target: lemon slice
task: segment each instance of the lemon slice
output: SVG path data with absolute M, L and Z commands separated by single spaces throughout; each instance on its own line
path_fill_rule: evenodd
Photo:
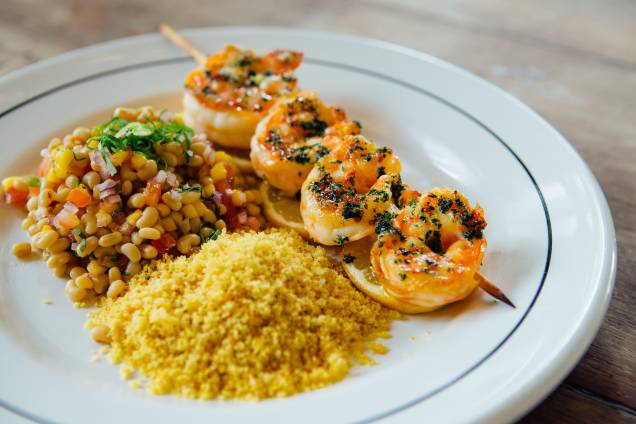
M 242 157 L 231 155 L 230 156 L 232 161 L 242 173 L 249 173 L 253 174 L 254 172 L 251 161 L 248 159 Z
M 300 202 L 294 198 L 291 198 L 280 195 L 278 191 L 264 180 L 260 186 L 260 191 L 263 202 L 264 209 L 264 213 L 269 222 L 278 227 L 291 229 L 297 231 L 303 238 L 308 238 L 309 234 L 305 228 L 302 217 L 300 213 Z
M 342 255 L 342 265 L 349 277 L 357 288 L 378 302 L 392 309 L 408 314 L 415 314 L 427 312 L 437 309 L 437 307 L 424 307 L 403 302 L 390 295 L 378 281 L 371 267 L 370 258 L 370 251 L 374 240 L 368 236 L 367 238 L 351 243 L 346 244 L 343 248 Z

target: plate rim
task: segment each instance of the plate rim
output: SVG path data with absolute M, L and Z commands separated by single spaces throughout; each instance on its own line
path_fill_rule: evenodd
M 469 71 L 422 52 L 385 41 L 347 34 L 298 28 L 261 26 L 225 26 L 221 27 L 203 27 L 184 29 L 183 34 L 215 31 L 223 33 L 229 31 L 242 32 L 278 32 L 300 34 L 337 39 L 346 39 L 355 42 L 390 50 L 425 61 L 480 84 L 513 102 L 554 135 L 561 145 L 569 150 L 568 154 L 576 159 L 593 184 L 592 189 L 596 195 L 601 210 L 602 226 L 605 231 L 606 247 L 601 274 L 607 277 L 596 281 L 595 287 L 601 285 L 603 280 L 607 280 L 607 289 L 603 297 L 591 303 L 585 311 L 584 317 L 574 331 L 569 349 L 562 349 L 558 353 L 561 357 L 559 372 L 543 378 L 550 389 L 538 390 L 545 393 L 535 397 L 534 401 L 524 402 L 526 407 L 518 408 L 514 416 L 518 417 L 543 399 L 565 376 L 576 365 L 598 331 L 605 315 L 613 289 L 616 271 L 616 242 L 614 226 L 607 202 L 598 182 L 587 165 L 574 148 L 558 131 L 533 110 L 518 99 L 490 82 L 479 77 Z M 0 86 L 11 83 L 15 80 L 34 71 L 80 57 L 84 54 L 102 49 L 117 48 L 128 43 L 145 39 L 151 40 L 161 36 L 157 33 L 152 32 L 131 37 L 121 38 L 76 49 L 34 63 L 8 73 L 0 77 Z M 0 112 L 0 116 L 6 115 L 21 104 L 18 104 Z M 555 363 L 550 367 L 543 367 L 543 373 L 548 368 L 557 368 Z M 532 387 L 525 389 L 525 393 L 530 392 Z M 532 174 L 526 169 L 528 175 L 532 178 Z M 588 331 L 582 331 L 586 326 Z M 588 321 L 592 320 L 592 327 Z

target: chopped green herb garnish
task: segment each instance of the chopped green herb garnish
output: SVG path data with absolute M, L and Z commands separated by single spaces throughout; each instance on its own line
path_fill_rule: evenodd
M 343 261 L 348 264 L 349 264 L 355 261 L 356 257 L 352 255 L 348 254 L 345 254 L 343 257 Z
M 384 146 L 377 149 L 376 154 L 377 156 L 384 157 L 392 153 L 392 151 L 389 147 L 385 146 Z
M 107 169 L 110 173 L 111 175 L 115 175 L 117 172 L 117 170 L 113 163 L 109 153 L 107 151 L 103 150 L 100 152 L 105 164 Z
M 320 136 L 324 135 L 324 132 L 327 127 L 327 123 L 319 119 L 315 119 L 310 121 L 300 121 L 295 124 L 299 126 L 304 130 L 307 137 Z
M 368 194 L 372 196 L 373 196 L 373 201 L 376 202 L 385 202 L 387 201 L 389 197 L 389 193 L 387 191 L 376 189 L 371 189 Z
M 393 200 L 396 204 L 400 205 L 400 200 L 402 192 L 405 190 L 405 186 L 402 184 L 401 179 L 399 176 L 397 182 L 391 182 L 391 190 L 393 198 Z
M 181 192 L 186 192 L 201 191 L 202 189 L 203 188 L 199 185 L 195 185 L 189 186 L 190 185 L 186 185 L 179 188 L 180 193 Z
M 423 240 L 428 247 L 434 252 L 439 254 L 443 252 L 443 248 L 441 240 L 441 235 L 439 231 L 435 230 L 428 230 L 425 235 Z
M 144 137 L 148 137 L 153 133 L 153 129 L 149 125 L 138 122 L 129 122 L 117 132 L 114 137 L 118 139 L 123 139 L 128 136 Z
M 346 201 L 343 207 L 343 217 L 346 219 L 358 219 L 362 217 L 362 213 L 361 208 L 359 203 L 352 201 Z
M 38 177 L 32 176 L 29 176 L 25 177 L 26 182 L 29 187 L 40 187 L 40 180 Z
M 397 233 L 397 229 L 392 225 L 392 221 L 395 217 L 395 215 L 387 211 L 385 211 L 378 217 L 375 229 L 375 233 L 379 235 L 382 234 L 386 234 Z
M 454 200 L 443 198 L 439 198 L 438 200 L 438 204 L 440 211 L 440 212 L 445 213 L 452 207 L 453 201 Z
M 72 232 L 76 239 L 86 239 L 86 236 L 84 232 L 79 228 L 76 228 L 72 230 Z
M 202 244 L 207 242 L 211 240 L 216 240 L 219 236 L 221 234 L 221 230 L 215 228 L 214 224 L 211 223 L 207 221 L 206 221 L 201 224 L 201 226 L 199 230 L 199 237 L 201 238 L 201 242 Z M 211 234 L 207 235 L 202 231 L 206 228 L 209 228 L 213 230 Z
M 118 117 L 114 117 L 109 121 L 95 128 L 96 135 L 92 136 L 90 140 L 97 140 L 99 148 L 103 150 L 102 154 L 107 166 L 112 173 L 117 172 L 107 154 L 129 149 L 159 162 L 161 158 L 155 153 L 155 145 L 176 142 L 182 144 L 187 157 L 190 150 L 191 137 L 195 134 L 192 129 L 182 124 L 175 122 L 165 122 L 160 120 L 145 122 L 130 122 Z
M 85 238 L 83 238 L 80 243 L 78 247 L 78 252 L 84 252 L 85 248 L 86 250 L 87 243 L 87 239 Z
M 334 240 L 336 244 L 341 245 L 342 245 L 349 241 L 349 240 L 348 236 L 342 235 L 338 235 L 335 240 Z

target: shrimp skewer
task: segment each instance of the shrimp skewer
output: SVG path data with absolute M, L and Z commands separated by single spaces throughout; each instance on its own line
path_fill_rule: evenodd
M 477 206 L 473 208 L 465 197 L 455 190 L 437 188 L 422 196 L 414 191 L 406 190 L 396 202 L 403 207 L 395 212 L 385 212 L 378 226 L 379 235 L 371 250 L 371 263 L 376 276 L 386 291 L 400 301 L 429 308 L 435 308 L 466 298 L 481 282 L 476 278 L 487 244 L 482 234 L 486 224 L 481 207 Z
M 400 162 L 389 154 L 388 166 L 369 164 L 356 171 L 361 154 L 340 149 L 327 161 L 312 169 L 313 164 L 331 149 L 335 149 L 346 135 L 359 135 L 359 125 L 346 120 L 343 110 L 324 105 L 313 93 L 306 93 L 284 100 L 277 99 L 295 92 L 295 78 L 289 73 L 301 64 L 302 53 L 277 50 L 262 58 L 232 46 L 226 46 L 218 53 L 208 58 L 169 26 L 161 23 L 160 31 L 170 40 L 190 54 L 202 67 L 188 76 L 184 98 L 185 119 L 188 124 L 215 137 L 220 144 L 245 148 L 251 136 L 251 158 L 255 171 L 287 195 L 294 194 L 308 174 L 307 182 L 302 185 L 301 215 L 310 229 L 311 237 L 324 244 L 341 244 L 363 238 L 372 233 L 373 224 L 379 236 L 373 247 L 370 258 L 376 279 L 383 282 L 386 293 L 373 289 L 375 299 L 408 312 L 431 310 L 467 296 L 477 285 L 492 296 L 514 308 L 515 306 L 502 291 L 476 270 L 485 250 L 486 242 L 478 236 L 485 225 L 481 208 L 471 209 L 467 200 L 456 191 L 452 192 L 451 208 L 456 206 L 465 212 L 458 226 L 456 207 L 450 219 L 443 210 L 450 200 L 444 197 L 443 205 L 437 204 L 444 219 L 435 218 L 437 230 L 413 223 L 415 211 L 422 198 L 418 192 L 403 189 L 399 176 Z M 388 246 L 401 245 L 396 263 L 410 264 L 397 273 L 399 283 L 388 260 L 381 255 Z M 436 189 L 422 199 L 436 198 L 439 192 L 448 195 L 449 189 Z M 368 177 L 375 166 L 379 175 L 389 170 L 390 175 L 381 175 L 373 182 Z M 214 101 L 201 97 L 212 92 L 212 86 L 219 88 Z M 261 123 L 252 138 L 255 126 L 269 108 L 271 113 Z M 460 234 L 457 229 L 469 224 L 473 229 Z M 353 281 L 363 290 L 372 283 L 357 281 Z M 468 211 L 483 221 L 466 219 Z M 424 212 L 433 212 L 435 208 L 429 201 Z M 434 284 L 434 277 L 445 282 L 444 287 Z M 303 97 L 315 107 L 301 105 Z M 432 275 L 418 278 L 413 272 Z M 356 183 L 357 176 L 362 176 L 365 183 Z M 250 67 L 255 61 L 260 74 Z M 392 202 L 403 208 L 401 212 L 392 206 Z M 404 243 L 414 250 L 408 254 Z M 292 109 L 285 118 L 285 107 Z M 413 211 L 405 213 L 405 204 Z M 445 271 L 439 272 L 444 264 L 448 265 Z M 432 258 L 443 258 L 435 264 Z M 202 73 L 212 81 L 206 81 Z M 259 90 L 251 89 L 256 84 Z
M 399 184 L 401 165 L 399 160 L 388 147 L 379 148 L 360 135 L 348 135 L 335 144 L 331 152 L 320 159 L 311 171 L 302 186 L 300 210 L 307 231 L 312 239 L 324 245 L 339 245 L 363 238 L 373 233 L 377 217 L 391 205 L 392 189 L 395 184 Z
M 298 192 L 317 159 L 328 153 L 343 136 L 360 133 L 360 124 L 346 120 L 345 112 L 340 108 L 328 106 L 312 92 L 302 92 L 297 95 L 282 99 L 270 109 L 269 113 L 258 125 L 251 142 L 251 151 L 250 155 L 253 167 L 258 176 L 268 180 L 270 184 L 287 196 L 292 196 Z
M 249 148 L 251 138 L 258 123 L 278 99 L 296 92 L 296 79 L 292 72 L 301 65 L 303 56 L 301 52 L 279 49 L 259 57 L 251 50 L 242 50 L 232 45 L 225 45 L 217 52 L 207 58 L 167 25 L 163 25 L 159 28 L 165 36 L 193 56 L 201 67 L 190 72 L 186 78 L 183 103 L 184 122 L 198 132 L 205 132 L 211 139 L 219 144 L 230 147 Z
M 402 301 L 389 294 L 381 284 L 372 267 L 371 262 L 370 252 L 375 240 L 372 236 L 364 239 L 348 244 L 343 247 L 341 258 L 343 268 L 355 286 L 370 297 L 388 307 L 407 314 L 418 314 L 432 311 L 440 307 L 436 306 L 425 307 Z M 514 308 L 515 307 L 501 290 L 483 276 L 478 271 L 474 276 L 479 282 L 479 287 L 490 295 Z
M 296 79 L 292 73 L 302 62 L 302 53 L 284 50 L 276 50 L 262 57 L 257 56 L 250 50 L 242 50 L 235 46 L 227 45 L 208 58 L 204 66 L 191 72 L 186 78 L 183 105 L 185 122 L 197 131 L 204 132 L 220 144 L 232 147 L 249 148 L 250 140 L 258 123 L 278 98 L 291 94 L 296 90 Z

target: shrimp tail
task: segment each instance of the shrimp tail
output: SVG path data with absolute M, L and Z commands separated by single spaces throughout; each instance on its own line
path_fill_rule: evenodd
M 517 308 L 504 293 L 503 291 L 491 282 L 484 276 L 480 273 L 476 273 L 475 278 L 479 283 L 479 287 L 493 297 L 502 302 L 514 308 Z

